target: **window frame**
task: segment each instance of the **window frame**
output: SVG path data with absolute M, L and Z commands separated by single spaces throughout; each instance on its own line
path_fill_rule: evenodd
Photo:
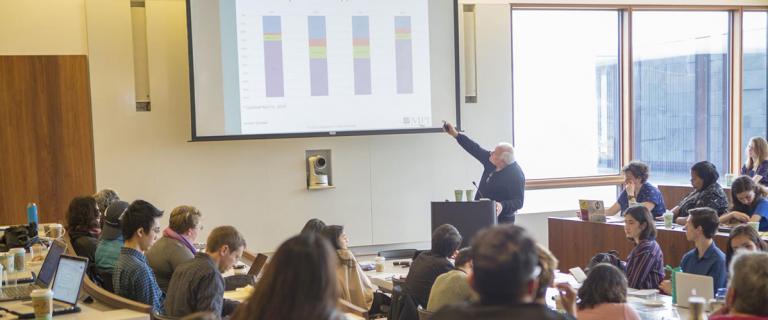
M 621 168 L 633 159 L 632 141 L 634 137 L 633 123 L 632 60 L 632 13 L 638 11 L 727 11 L 729 15 L 728 66 L 728 96 L 729 120 L 728 137 L 729 141 L 728 156 L 730 163 L 729 172 L 738 172 L 742 161 L 741 152 L 742 83 L 743 79 L 742 66 L 743 53 L 742 48 L 742 20 L 744 11 L 768 11 L 768 5 L 680 5 L 676 4 L 666 5 L 614 4 L 616 5 L 569 3 L 562 4 L 544 3 L 509 3 L 510 23 L 511 29 L 513 10 L 619 10 L 619 48 L 620 82 L 619 86 L 620 102 L 619 110 L 620 150 L 620 162 Z M 535 179 L 526 179 L 526 190 L 566 188 L 593 186 L 618 185 L 623 183 L 623 176 L 618 172 L 614 175 L 605 175 Z M 514 126 L 514 82 L 510 88 L 513 97 L 511 102 L 512 114 Z M 514 143 L 514 130 L 512 130 L 512 140 Z M 514 39 L 510 39 L 510 43 L 514 46 Z M 511 70 L 510 77 L 514 77 L 513 70 Z

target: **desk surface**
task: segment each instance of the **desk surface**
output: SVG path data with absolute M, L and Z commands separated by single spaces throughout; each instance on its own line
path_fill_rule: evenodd
M 87 304 L 81 302 L 77 304 L 81 308 L 81 312 L 57 316 L 54 319 L 75 320 L 104 320 L 108 319 L 123 320 L 145 320 L 150 319 L 149 314 L 139 312 L 125 309 L 113 309 L 98 302 Z M 9 314 L 3 311 L 0 311 L 0 318 L 5 319 L 17 319 L 16 315 Z M 17 301 L 0 302 L 0 306 L 9 306 L 20 303 Z

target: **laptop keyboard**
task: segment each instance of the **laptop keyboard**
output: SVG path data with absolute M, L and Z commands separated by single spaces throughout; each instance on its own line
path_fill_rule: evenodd
M 1 291 L 4 297 L 11 298 L 26 298 L 31 294 L 32 290 L 37 289 L 37 286 L 27 285 L 25 286 L 12 286 L 4 287 Z

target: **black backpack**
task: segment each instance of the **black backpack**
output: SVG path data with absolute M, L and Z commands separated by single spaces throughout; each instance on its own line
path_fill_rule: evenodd
M 619 257 L 617 250 L 610 250 L 610 251 L 597 254 L 591 258 L 586 267 L 584 272 L 588 273 L 591 268 L 596 265 L 600 263 L 607 263 L 619 268 L 622 272 L 626 272 L 626 262 L 622 261 Z

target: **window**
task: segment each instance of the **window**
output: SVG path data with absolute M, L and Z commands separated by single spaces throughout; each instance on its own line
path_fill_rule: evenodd
M 651 168 L 651 182 L 657 184 L 666 183 L 687 184 L 691 165 L 698 161 L 708 160 L 714 163 L 721 173 L 729 171 L 729 87 L 728 74 L 729 12 L 721 11 L 637 11 L 633 13 L 632 48 L 633 158 L 646 162 Z
M 768 58 L 766 53 L 768 40 L 766 29 L 768 22 L 768 12 L 752 12 L 746 11 L 743 15 L 743 28 L 742 89 L 742 140 L 741 150 L 743 160 L 747 160 L 746 147 L 751 137 L 768 135 L 768 117 L 766 113 L 768 97 L 766 93 L 766 81 L 768 77 L 766 66 Z
M 618 10 L 514 10 L 512 12 L 512 42 L 514 138 L 517 159 L 525 165 L 526 179 L 543 179 L 559 177 L 576 177 L 617 174 L 620 166 L 620 89 L 619 46 L 620 15 Z M 569 203 L 569 207 L 574 207 L 575 203 Z
M 566 211 L 572 211 L 574 216 L 579 205 L 578 201 L 582 199 L 591 200 L 603 200 L 606 208 L 611 206 L 616 202 L 617 196 L 617 186 L 603 186 L 553 189 L 527 190 L 525 193 L 525 204 L 520 213 L 527 213 L 549 212 Z

